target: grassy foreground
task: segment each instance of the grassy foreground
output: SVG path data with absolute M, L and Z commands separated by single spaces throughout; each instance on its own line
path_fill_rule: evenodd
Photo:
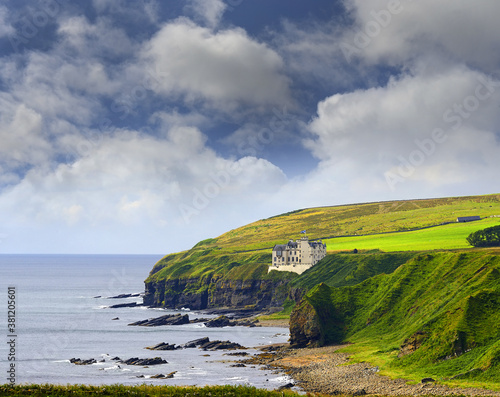
M 217 386 L 195 387 L 158 386 L 146 385 L 131 386 L 117 385 L 96 386 L 76 385 L 61 386 L 45 384 L 47 385 L 24 385 L 12 387 L 7 385 L 0 386 L 0 395 L 3 396 L 62 396 L 87 396 L 91 395 L 102 396 L 129 396 L 144 397 L 148 396 L 153 397 L 157 396 L 168 397 L 268 397 L 299 396 L 299 394 L 291 391 L 270 391 L 247 386 Z

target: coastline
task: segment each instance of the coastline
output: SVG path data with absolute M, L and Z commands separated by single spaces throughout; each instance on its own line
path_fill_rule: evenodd
M 367 363 L 349 364 L 349 354 L 337 352 L 344 346 L 331 346 L 316 348 L 291 349 L 288 344 L 276 344 L 260 348 L 262 353 L 241 362 L 262 365 L 266 368 L 283 371 L 294 379 L 294 384 L 306 392 L 333 395 L 343 394 L 352 395 L 365 395 L 372 394 L 388 396 L 422 396 L 426 395 L 445 396 L 454 395 L 477 396 L 491 396 L 500 397 L 500 392 L 476 388 L 453 388 L 432 382 L 413 384 L 409 384 L 403 379 L 394 379 L 378 374 L 378 368 Z
M 287 319 L 261 319 L 257 317 L 258 322 L 257 324 L 264 327 L 274 327 L 285 328 L 289 329 L 289 320 Z

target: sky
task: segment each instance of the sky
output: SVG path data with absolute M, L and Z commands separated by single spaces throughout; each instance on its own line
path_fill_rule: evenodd
M 378 201 L 499 193 L 500 145 L 500 3 L 496 0 L 308 0 L 82 0 L 5 0 L 0 3 L 0 253 L 165 254 L 188 249 L 201 240 L 211 238 L 254 221 L 301 208 Z

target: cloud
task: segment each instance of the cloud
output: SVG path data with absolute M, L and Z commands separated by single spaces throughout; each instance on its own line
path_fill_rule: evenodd
M 494 0 L 481 1 L 481 5 L 465 0 L 435 2 L 431 0 L 414 1 L 406 0 L 385 1 L 343 0 L 346 12 L 342 20 L 336 15 L 326 21 L 312 21 L 300 24 L 284 19 L 280 30 L 273 33 L 273 43 L 286 62 L 295 79 L 324 87 L 332 91 L 348 91 L 364 86 L 378 86 L 392 73 L 397 73 L 398 69 L 411 69 L 417 66 L 444 70 L 457 64 L 465 64 L 472 68 L 476 68 L 487 74 L 499 74 L 500 54 L 496 50 L 500 44 L 500 27 L 496 19 L 500 9 L 500 3 Z
M 168 97 L 182 96 L 190 103 L 201 100 L 230 109 L 241 103 L 256 106 L 268 106 L 272 104 L 282 104 L 290 102 L 289 83 L 283 72 L 284 64 L 279 55 L 264 44 L 254 41 L 241 29 L 236 28 L 220 31 L 215 33 L 206 28 L 201 27 L 186 19 L 179 19 L 165 25 L 152 39 L 143 52 L 144 57 L 159 76 L 160 84 L 153 88 L 159 93 Z
M 221 0 L 190 0 L 189 3 L 188 10 L 192 11 L 197 19 L 205 23 L 208 27 L 212 28 L 216 27 L 219 23 L 227 7 L 225 3 Z
M 166 138 L 155 138 L 132 131 L 120 130 L 111 136 L 107 136 L 86 155 L 69 164 L 60 164 L 55 167 L 39 167 L 31 169 L 19 183 L 3 190 L 0 196 L 0 212 L 5 213 L 4 224 L 15 235 L 19 230 L 30 235 L 29 226 L 34 224 L 48 228 L 57 227 L 71 235 L 78 235 L 86 245 L 85 249 L 96 252 L 107 252 L 101 240 L 93 235 L 93 230 L 113 230 L 118 229 L 139 247 L 151 244 L 138 230 L 148 230 L 147 234 L 154 230 L 179 244 L 194 244 L 196 239 L 206 238 L 206 233 L 223 232 L 232 218 L 226 216 L 221 223 L 220 214 L 222 210 L 229 214 L 244 213 L 250 220 L 257 216 L 266 196 L 286 181 L 284 174 L 276 167 L 266 160 L 248 157 L 237 160 L 222 157 L 206 146 L 206 137 L 198 129 L 191 127 L 174 127 L 169 130 Z M 192 231 L 193 225 L 200 223 L 209 228 Z M 185 239 L 189 229 L 194 237 Z M 39 246 L 34 241 L 32 249 Z M 17 244 L 13 239 L 9 244 Z M 134 252 L 134 247 L 130 247 L 130 252 Z
M 431 0 L 413 1 L 398 0 L 393 2 L 378 0 L 368 2 L 361 0 L 347 0 L 346 3 L 355 19 L 354 27 L 346 34 L 342 41 L 355 47 L 363 59 L 374 62 L 404 63 L 412 59 L 430 55 L 470 64 L 490 73 L 498 68 L 500 56 L 496 50 L 500 44 L 500 29 L 496 17 L 500 11 L 500 3 L 494 0 L 484 0 L 479 4 L 464 0 L 437 2 Z
M 488 188 L 495 169 L 500 166 L 500 161 L 496 155 L 500 149 L 499 137 L 497 133 L 500 117 L 498 113 L 498 102 L 500 98 L 500 83 L 481 73 L 462 67 L 457 67 L 444 73 L 408 75 L 392 79 L 386 86 L 334 95 L 319 103 L 317 115 L 308 126 L 314 138 L 306 141 L 305 145 L 321 160 L 316 173 L 335 182 L 351 199 L 362 192 L 370 191 L 370 200 L 376 195 L 388 198 L 395 192 L 421 197 L 461 186 L 465 192 L 483 191 Z
M 91 24 L 85 16 L 73 16 L 62 20 L 59 23 L 58 32 L 63 41 L 61 46 L 66 54 L 87 58 L 94 58 L 107 60 L 120 59 L 126 56 L 132 55 L 137 48 L 138 44 L 129 38 L 125 30 L 115 25 L 110 18 L 103 16 L 97 18 L 95 23 Z
M 24 166 L 27 164 L 44 164 L 50 157 L 51 149 L 42 132 L 42 116 L 38 113 L 22 104 L 17 105 L 8 101 L 7 96 L 0 97 L 0 114 L 4 114 L 0 121 L 0 152 L 1 158 L 0 163 L 11 169 Z
M 11 24 L 9 22 L 9 13 L 8 9 L 4 6 L 0 6 L 0 38 L 11 35 L 15 32 L 15 30 Z

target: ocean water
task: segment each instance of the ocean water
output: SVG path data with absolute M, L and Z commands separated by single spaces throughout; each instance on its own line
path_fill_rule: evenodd
M 144 347 L 163 342 L 179 344 L 207 336 L 212 340 L 228 340 L 252 347 L 288 341 L 288 329 L 264 327 L 250 328 L 242 327 L 206 328 L 200 324 L 176 326 L 147 327 L 127 326 L 128 323 L 175 312 L 141 307 L 112 309 L 107 306 L 119 303 L 142 302 L 142 298 L 107 299 L 118 294 L 144 292 L 144 280 L 159 256 L 139 255 L 0 255 L 0 319 L 4 341 L 0 345 L 0 369 L 2 376 L 0 383 L 8 383 L 10 340 L 8 326 L 8 286 L 14 286 L 16 291 L 15 344 L 16 383 L 93 384 L 144 384 L 195 385 L 248 384 L 263 388 L 273 389 L 291 380 L 286 376 L 256 367 L 230 367 L 238 358 L 227 356 L 226 351 L 206 352 L 199 349 L 187 349 L 172 351 L 150 351 Z M 169 363 L 149 367 L 118 365 L 110 359 L 117 356 L 121 359 L 163 357 Z M 70 358 L 105 360 L 95 364 L 82 366 L 69 363 Z M 166 374 L 177 371 L 173 379 L 149 379 L 154 374 Z M 212 317 L 206 315 L 189 312 L 190 316 Z M 259 350 L 249 349 L 249 354 L 256 354 Z

